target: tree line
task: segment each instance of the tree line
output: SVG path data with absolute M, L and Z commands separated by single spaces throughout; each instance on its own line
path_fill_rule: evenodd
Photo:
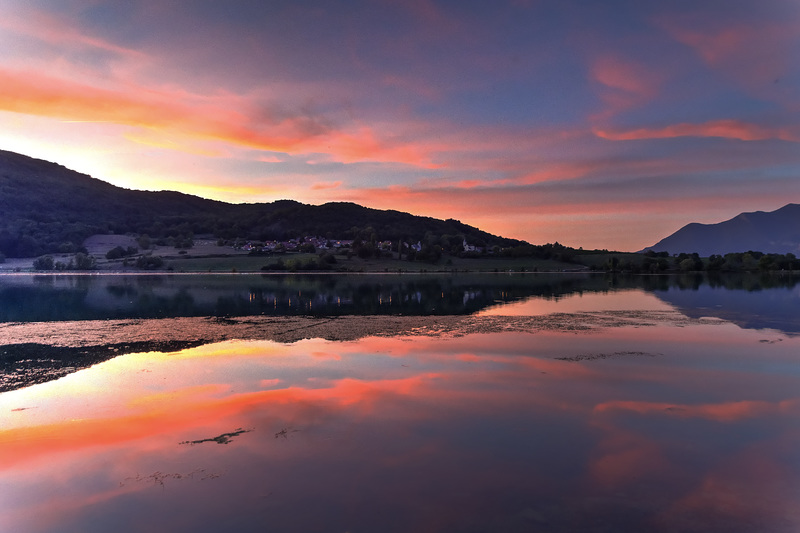
M 717 254 L 704 258 L 697 253 L 683 253 L 671 255 L 667 252 L 655 252 L 651 250 L 635 257 L 627 256 L 621 257 L 613 255 L 604 266 L 604 270 L 611 271 L 625 271 L 637 273 L 692 272 L 737 272 L 800 271 L 800 260 L 792 253 L 781 254 L 753 251 L 730 253 L 722 255 Z

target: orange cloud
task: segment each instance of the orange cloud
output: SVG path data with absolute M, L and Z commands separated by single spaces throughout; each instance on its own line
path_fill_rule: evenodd
M 311 190 L 322 190 L 339 188 L 342 184 L 342 181 L 338 180 L 333 182 L 317 182 L 311 185 Z
M 596 163 L 568 162 L 566 163 L 559 163 L 547 166 L 543 169 L 527 173 L 516 181 L 525 184 L 530 184 L 542 182 L 567 180 L 582 177 L 590 173 L 599 169 L 600 165 Z
M 226 102 L 223 97 L 208 98 L 130 88 L 126 90 L 110 90 L 50 77 L 31 71 L 24 72 L 0 69 L 0 110 L 79 121 L 107 122 L 157 131 L 164 134 L 156 143 L 163 147 L 169 147 L 167 136 L 174 133 L 198 139 L 215 140 L 274 152 L 293 153 L 328 153 L 336 160 L 344 162 L 365 161 L 395 162 L 427 167 L 435 166 L 430 162 L 429 148 L 388 136 L 381 137 L 372 128 L 360 127 L 352 131 L 329 129 L 309 129 L 307 117 L 277 117 L 271 122 L 250 125 L 247 113 L 230 110 L 230 102 Z
M 126 132 L 123 137 L 132 142 L 146 146 L 184 152 L 195 155 L 199 155 L 207 157 L 217 157 L 223 155 L 220 150 L 204 148 L 196 145 L 196 143 L 181 141 L 180 136 L 175 134 L 165 135 L 153 129 L 138 129 L 138 130 Z
M 362 127 L 354 132 L 338 132 L 320 142 L 309 143 L 305 146 L 306 150 L 333 154 L 341 162 L 370 161 L 399 162 L 426 168 L 438 168 L 430 160 L 429 148 L 421 144 L 388 141 L 377 137 L 372 129 L 366 127 Z
M 324 351 L 313 351 L 311 353 L 312 357 L 318 359 L 340 361 L 341 359 L 341 355 L 337 353 Z
M 745 141 L 776 139 L 793 142 L 800 142 L 800 128 L 769 128 L 737 120 L 732 119 L 706 122 L 701 124 L 681 123 L 658 129 L 651 129 L 645 128 L 626 131 L 611 131 L 595 129 L 594 133 L 599 137 L 610 140 L 627 140 L 660 139 L 683 137 L 714 137 L 734 139 Z
M 232 183 L 205 184 L 201 183 L 173 182 L 159 179 L 151 188 L 161 190 L 179 190 L 185 193 L 208 198 L 219 198 L 231 201 L 251 201 L 262 198 L 271 198 L 289 196 L 289 189 L 281 187 L 262 186 L 251 186 Z M 136 185 L 142 187 L 141 179 Z
M 143 97 L 137 98 L 105 90 L 53 78 L 33 72 L 17 72 L 6 70 L 0 70 L 0 108 L 6 111 L 73 120 L 107 122 L 148 127 L 166 126 L 171 122 L 190 119 L 188 111 L 181 109 L 176 105 L 171 106 L 147 100 Z

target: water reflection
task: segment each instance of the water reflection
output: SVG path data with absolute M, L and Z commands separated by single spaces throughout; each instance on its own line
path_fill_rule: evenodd
M 540 297 L 531 297 L 513 302 L 496 303 L 477 313 L 480 316 L 535 316 L 556 313 L 571 313 L 605 311 L 624 311 L 629 310 L 652 311 L 667 311 L 675 308 L 671 305 L 666 303 L 660 298 L 641 289 L 624 289 L 620 288 L 612 291 L 598 292 L 581 291 L 560 296 L 544 298 Z
M 789 334 L 800 334 L 800 288 L 793 286 L 764 287 L 755 283 L 747 288 L 731 289 L 724 285 L 713 284 L 697 286 L 689 290 L 674 287 L 654 292 L 658 297 L 678 309 L 687 316 L 694 318 L 705 316 L 712 316 L 733 322 L 745 328 L 758 329 L 776 329 Z
M 608 290 L 602 278 L 582 275 L 511 276 L 507 275 L 374 275 L 252 275 L 88 276 L 0 276 L 0 322 L 103 319 L 112 318 L 161 318 L 179 316 L 314 315 L 384 315 L 388 314 L 429 315 L 468 314 L 498 302 L 508 302 L 532 296 L 552 297 L 587 290 Z
M 507 305 L 528 301 L 526 314 L 540 308 L 542 313 L 557 307 L 563 313 L 565 300 L 577 304 L 576 310 L 605 310 L 598 305 L 611 305 L 610 295 L 617 295 L 621 303 L 627 290 L 651 293 L 690 316 L 712 316 L 734 321 L 745 327 L 774 328 L 793 333 L 800 332 L 796 309 L 800 299 L 796 276 L 743 274 L 739 275 L 626 276 L 595 274 L 562 273 L 513 275 L 501 274 L 415 275 L 411 274 L 363 275 L 219 275 L 61 276 L 0 276 L 0 322 L 14 322 L 207 316 L 294 315 L 317 316 L 364 315 L 463 315 L 487 310 L 495 314 L 517 312 Z M 652 300 L 648 305 L 659 308 Z
M 799 339 L 719 323 L 684 327 L 617 328 L 586 333 L 556 332 L 469 335 L 452 338 L 400 337 L 334 342 L 312 339 L 289 344 L 235 341 L 199 347 L 171 354 L 150 353 L 125 355 L 50 383 L 0 394 L 0 530 L 24 533 L 51 531 L 562 531 L 796 531 L 800 525 L 800 369 L 796 362 Z

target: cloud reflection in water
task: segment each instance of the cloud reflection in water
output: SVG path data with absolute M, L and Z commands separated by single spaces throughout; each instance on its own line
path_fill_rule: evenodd
M 560 332 L 474 334 L 449 338 L 414 337 L 368 338 L 345 343 L 310 339 L 289 344 L 232 341 L 166 354 L 151 353 L 124 355 L 53 382 L 0 394 L 0 529 L 25 533 L 52 531 L 108 531 L 182 530 L 297 531 L 325 530 L 408 531 L 595 531 L 607 525 L 624 530 L 673 531 L 790 531 L 800 525 L 797 506 L 800 484 L 800 448 L 797 341 L 772 332 L 741 330 L 734 325 L 623 327 L 582 333 Z M 247 428 L 223 445 L 212 438 Z M 583 354 L 609 354 L 607 358 L 576 358 Z M 619 356 L 633 350 L 653 357 Z M 190 447 L 179 443 L 206 440 Z M 761 343 L 765 336 L 781 342 Z

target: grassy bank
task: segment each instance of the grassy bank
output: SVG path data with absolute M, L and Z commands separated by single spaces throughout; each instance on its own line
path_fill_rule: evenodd
M 445 257 L 435 263 L 399 260 L 395 258 L 365 258 L 336 256 L 336 262 L 330 265 L 330 272 L 394 272 L 455 271 L 482 272 L 505 271 L 557 271 L 581 269 L 579 265 L 557 261 L 528 258 L 469 258 Z M 284 271 L 302 271 L 309 262 L 318 260 L 317 254 L 289 254 L 280 256 L 252 256 L 202 257 L 185 256 L 165 259 L 165 268 L 177 272 L 261 272 L 263 267 L 281 260 L 285 266 Z

